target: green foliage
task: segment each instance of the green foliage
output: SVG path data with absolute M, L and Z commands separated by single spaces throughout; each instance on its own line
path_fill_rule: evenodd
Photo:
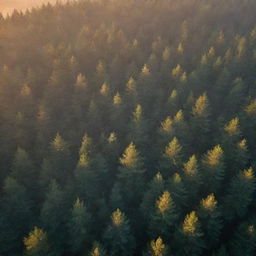
M 88 212 L 86 207 L 83 202 L 78 199 L 74 202 L 73 209 L 72 208 L 71 217 L 69 222 L 69 226 L 70 244 L 71 252 L 76 254 L 78 253 L 82 253 L 87 248 L 90 243 L 90 232 L 91 228 L 90 226 L 91 220 L 91 216 Z
M 25 188 L 21 185 L 13 178 L 7 177 L 4 182 L 3 190 L 0 203 L 0 227 L 1 225 L 0 234 L 0 254 L 13 255 L 18 253 L 22 248 L 22 239 L 29 231 L 33 222 L 34 218 L 32 211 L 32 202 L 28 196 L 28 193 Z
M 210 237 L 210 240 L 206 241 L 209 247 L 215 247 L 218 242 L 221 231 L 223 225 L 221 217 L 221 214 L 216 201 L 214 194 L 209 194 L 206 198 L 201 200 L 199 212 L 198 213 L 201 220 L 202 225 L 202 229 L 204 233 L 206 238 Z
M 47 238 L 47 234 L 41 229 L 37 227 L 35 227 L 29 234 L 28 236 L 24 238 L 25 251 L 25 255 L 32 256 L 42 256 L 51 255 L 49 249 Z
M 224 157 L 224 153 L 220 145 L 216 145 L 213 149 L 208 151 L 204 156 L 202 163 L 203 173 L 202 171 L 204 181 L 204 185 L 207 191 L 213 192 L 217 191 L 220 186 L 225 174 L 223 159 Z
M 182 147 L 176 137 L 174 137 L 165 148 L 163 156 L 162 165 L 162 166 L 166 173 L 171 174 L 181 166 L 183 154 L 182 156 Z
M 202 185 L 202 180 L 201 173 L 199 168 L 199 164 L 195 155 L 192 155 L 186 163 L 184 163 L 183 172 L 185 173 L 183 174 L 184 180 L 184 185 L 185 185 L 187 192 L 188 190 L 190 194 L 190 198 L 193 200 L 196 200 L 197 198 L 200 187 L 201 183 Z
M 104 236 L 104 240 L 106 247 L 109 251 L 109 255 L 114 256 L 122 255 L 127 256 L 132 254 L 135 248 L 135 242 L 130 230 L 130 225 L 128 220 L 124 214 L 118 209 L 112 213 L 111 219 L 111 223 L 107 228 L 105 231 Z
M 233 237 L 229 246 L 230 248 L 230 253 L 235 256 L 242 255 L 246 255 L 250 256 L 255 254 L 256 245 L 255 226 L 255 221 L 253 220 L 248 220 L 250 221 L 243 222 L 238 225 L 235 230 Z
M 181 227 L 180 230 L 177 231 L 175 239 L 177 248 L 177 254 L 180 255 L 201 255 L 203 248 L 204 250 L 205 244 L 203 238 L 203 234 L 201 230 L 201 225 L 198 219 L 197 215 L 195 211 L 190 212 L 192 213 L 187 214 Z
M 167 239 L 170 234 L 171 230 L 172 231 L 178 216 L 177 215 L 175 205 L 172 198 L 171 199 L 171 195 L 168 191 L 164 191 L 163 193 L 155 203 L 155 209 L 153 214 L 152 215 L 149 225 L 149 232 L 151 235 L 151 237 L 155 237 L 158 235 Z
M 45 5 L 22 12 L 16 11 L 8 15 L 0 15 L 0 135 L 0 254 L 5 256 L 28 255 L 74 256 L 81 255 L 99 256 L 166 255 L 186 256 L 215 255 L 255 255 L 255 178 L 252 170 L 256 165 L 256 81 L 255 77 L 256 57 L 255 0 L 198 0 L 124 1 L 84 0 Z M 113 210 L 111 223 L 107 223 Z
M 230 186 L 227 194 L 224 199 L 224 211 L 225 215 L 224 215 L 228 220 L 232 220 L 236 217 L 241 217 L 245 216 L 246 213 L 247 215 L 249 205 L 252 203 L 253 198 L 253 194 L 255 190 L 255 180 L 254 173 L 252 168 L 247 169 L 241 172 L 236 176 L 232 178 Z
M 50 248 L 52 254 L 57 255 L 62 255 L 66 248 L 66 241 L 67 235 L 65 231 L 67 227 L 65 227 L 67 219 L 67 208 L 65 204 L 64 192 L 60 189 L 58 184 L 53 180 L 50 185 L 49 190 L 46 196 L 46 199 L 42 207 L 41 212 L 41 216 L 40 216 L 42 224 L 43 229 L 47 232 L 48 240 Z
M 106 253 L 104 249 L 100 243 L 96 242 L 95 242 L 91 251 L 89 255 L 90 256 L 106 256 Z

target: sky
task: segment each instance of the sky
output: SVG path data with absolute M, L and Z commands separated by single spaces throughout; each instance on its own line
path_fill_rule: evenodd
M 48 3 L 49 2 L 54 3 L 57 1 L 55 0 L 0 0 L 0 9 L 1 13 L 6 14 L 6 13 L 10 13 L 14 10 L 12 9 L 23 10 L 24 10 L 28 8 L 33 7 L 39 6 L 44 3 Z

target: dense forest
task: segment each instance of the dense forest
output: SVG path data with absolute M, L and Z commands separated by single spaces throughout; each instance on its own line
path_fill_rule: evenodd
M 0 255 L 7 256 L 176 256 L 256 256 L 256 178 L 256 0 L 83 0 L 64 4 L 46 5 L 24 12 L 15 11 L 10 15 L 0 17 L 0 242 Z

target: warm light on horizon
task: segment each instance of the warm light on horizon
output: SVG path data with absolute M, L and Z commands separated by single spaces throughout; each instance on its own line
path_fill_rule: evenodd
M 4 15 L 12 13 L 14 9 L 20 10 L 23 11 L 30 8 L 35 7 L 37 7 L 45 3 L 46 5 L 48 2 L 52 3 L 56 3 L 57 1 L 58 0 L 0 0 L 0 12 Z M 64 0 L 59 1 L 57 2 L 63 2 Z

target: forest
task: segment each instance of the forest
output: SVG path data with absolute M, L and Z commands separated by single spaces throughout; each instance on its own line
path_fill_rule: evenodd
M 223 256 L 256 256 L 256 30 L 256 0 L 80 0 L 66 3 L 47 4 L 22 12 L 16 10 L 11 14 L 0 17 L 0 256 Z

